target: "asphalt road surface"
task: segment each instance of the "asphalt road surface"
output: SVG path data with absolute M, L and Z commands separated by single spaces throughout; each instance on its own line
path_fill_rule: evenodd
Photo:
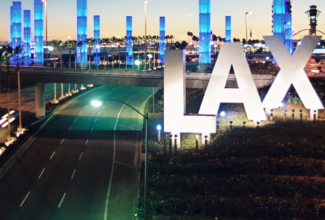
M 31 146 L 0 181 L 0 219 L 13 220 L 19 219 L 30 220 L 44 220 L 48 219 L 63 220 L 107 220 L 122 220 L 133 219 L 136 197 L 136 187 L 138 163 L 138 154 L 140 147 L 140 131 L 143 125 L 143 118 L 127 106 L 117 102 L 110 101 L 106 99 L 115 99 L 126 102 L 142 112 L 148 99 L 152 94 L 152 88 L 122 87 L 104 86 L 70 103 L 67 107 L 52 118 L 36 136 Z M 90 104 L 92 100 L 101 100 L 103 104 L 99 107 L 95 107 Z
M 35 89 L 34 87 L 30 87 L 21 90 L 21 105 L 23 118 L 23 122 L 31 116 L 35 114 Z M 51 101 L 54 97 L 54 88 L 53 83 L 49 84 L 45 84 L 45 99 L 46 103 Z M 1 117 L 7 113 L 8 103 L 8 99 L 6 94 L 0 94 L 0 101 L 1 113 L 0 117 Z M 16 92 L 12 92 L 11 94 L 10 92 L 10 97 L 9 108 L 12 110 L 17 110 L 18 112 L 18 93 Z M 0 125 L 0 142 L 3 142 L 5 138 L 6 138 L 8 133 L 7 128 L 2 128 Z M 61 96 L 61 83 L 57 83 L 57 98 Z M 68 84 L 64 84 L 64 94 L 68 92 Z M 12 130 L 12 134 L 16 129 L 16 126 L 13 126 Z M 17 115 L 15 122 L 16 125 L 18 121 L 18 117 Z M 71 84 L 71 89 L 74 89 L 74 84 Z M 80 88 L 81 84 L 78 84 L 77 87 Z

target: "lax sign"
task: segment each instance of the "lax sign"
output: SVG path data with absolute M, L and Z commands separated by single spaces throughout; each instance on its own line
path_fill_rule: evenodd
M 301 44 L 292 56 L 288 51 L 278 36 L 266 36 L 264 39 L 274 57 L 279 65 L 280 69 L 263 102 L 261 101 L 242 47 L 241 43 L 225 43 L 220 52 L 209 82 L 199 111 L 199 115 L 185 115 L 186 80 L 185 65 L 185 56 L 184 51 L 166 51 L 166 55 L 164 79 L 164 131 L 176 134 L 183 133 L 216 133 L 216 117 L 221 103 L 243 103 L 245 108 L 248 119 L 257 122 L 267 120 L 264 108 L 269 109 L 277 108 L 285 97 L 291 85 L 294 86 L 306 109 L 315 110 L 324 109 L 323 104 L 311 84 L 304 70 L 305 65 L 322 37 L 304 36 Z M 238 85 L 238 88 L 225 88 L 231 65 L 233 66 Z

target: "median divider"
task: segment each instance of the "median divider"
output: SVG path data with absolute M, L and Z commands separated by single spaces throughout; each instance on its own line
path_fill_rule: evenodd
M 32 144 L 35 140 L 36 139 L 35 135 L 37 135 L 42 128 L 50 121 L 55 114 L 55 113 L 58 114 L 75 100 L 84 96 L 91 92 L 95 91 L 105 86 L 99 86 L 99 87 L 91 89 L 90 91 L 87 91 L 82 94 L 78 95 L 62 105 L 57 106 L 50 114 L 43 118 L 35 122 L 31 123 L 29 127 L 30 127 L 45 120 L 46 120 L 28 140 L 20 147 L 17 151 L 3 166 L 0 170 L 0 180 L 7 172 L 24 153 Z

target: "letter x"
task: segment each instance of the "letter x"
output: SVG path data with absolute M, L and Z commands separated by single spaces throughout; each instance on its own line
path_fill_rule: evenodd
M 302 41 L 301 45 L 298 47 L 293 55 L 290 54 L 281 40 L 278 36 L 264 36 L 264 39 L 270 50 L 280 67 L 280 70 L 266 96 L 263 102 L 263 107 L 268 108 L 278 108 L 280 103 L 282 102 L 289 89 L 292 84 L 295 88 L 304 105 L 306 109 L 325 109 L 322 103 L 309 80 L 304 70 L 304 68 L 313 51 L 316 47 L 318 42 L 320 41 L 321 37 L 317 36 L 318 37 L 305 36 Z

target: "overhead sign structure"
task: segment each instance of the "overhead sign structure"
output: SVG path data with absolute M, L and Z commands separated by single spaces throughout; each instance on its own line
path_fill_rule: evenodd
M 249 120 L 256 122 L 267 120 L 264 108 L 277 108 L 283 100 L 291 85 L 294 86 L 304 105 L 308 109 L 314 110 L 325 109 L 322 103 L 303 69 L 307 61 L 316 47 L 322 37 L 313 37 L 307 36 L 303 38 L 302 43 L 292 56 L 278 36 L 263 37 L 281 68 L 281 69 L 262 103 L 260 98 L 245 56 L 242 47 L 241 43 L 225 43 L 221 49 L 199 111 L 199 115 L 185 115 L 186 92 L 185 56 L 184 51 L 166 51 L 166 60 L 164 80 L 164 131 L 174 134 L 187 133 L 198 133 L 207 134 L 216 132 L 216 117 L 221 103 L 243 103 Z M 225 88 L 231 66 L 233 66 L 238 84 L 238 88 Z

